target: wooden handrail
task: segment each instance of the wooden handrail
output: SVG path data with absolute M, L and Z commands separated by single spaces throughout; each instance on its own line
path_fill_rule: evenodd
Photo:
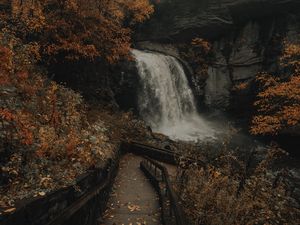
M 131 141 L 127 143 L 130 145 L 140 147 L 145 149 L 149 149 L 150 151 L 154 153 L 157 152 L 165 154 L 171 155 L 175 158 L 183 158 L 189 162 L 192 163 L 196 163 L 196 164 L 201 166 L 205 168 L 206 168 L 206 164 L 204 161 L 197 159 L 192 158 L 190 157 L 182 156 L 182 154 L 177 153 L 171 150 L 159 148 L 142 143 L 134 141 Z M 149 159 L 151 158 L 147 158 L 147 160 Z
M 112 161 L 110 161 L 110 165 L 105 178 L 103 182 L 101 182 L 93 188 L 87 193 L 74 202 L 74 203 L 62 211 L 60 215 L 57 216 L 47 223 L 47 225 L 62 225 L 79 210 L 89 201 L 94 198 L 110 186 L 112 180 L 114 175 L 113 176 L 112 165 L 113 167 Z
M 153 166 L 154 167 L 155 173 L 155 178 L 158 182 L 163 182 L 165 185 L 165 193 L 170 203 L 170 216 L 174 216 L 175 217 L 176 225 L 187 225 L 187 220 L 185 219 L 183 211 L 179 203 L 179 199 L 172 186 L 168 172 L 167 168 L 162 165 L 159 163 L 148 157 L 144 157 L 145 159 L 142 163 L 148 167 L 148 168 L 145 169 L 151 170 Z M 159 179 L 157 175 L 157 169 L 161 171 L 161 181 Z
M 159 148 L 152 146 L 142 143 L 134 141 L 130 141 L 132 142 L 128 142 L 131 144 L 144 147 L 149 148 L 151 148 L 157 151 L 157 150 L 161 150 L 160 151 L 172 154 L 177 154 L 173 151 L 168 149 L 160 148 Z

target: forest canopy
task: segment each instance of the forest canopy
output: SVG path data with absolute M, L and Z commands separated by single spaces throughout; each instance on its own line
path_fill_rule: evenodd
M 288 129 L 299 126 L 300 120 L 300 65 L 299 61 L 300 53 L 300 44 L 284 43 L 283 53 L 279 60 L 280 66 L 279 76 L 273 76 L 264 72 L 258 74 L 256 79 L 259 88 L 258 99 L 254 104 L 257 109 L 257 115 L 253 118 L 251 130 L 252 133 L 258 135 L 275 135 Z
M 80 94 L 50 79 L 49 66 L 64 65 L 70 62 L 75 63 L 91 61 L 101 61 L 109 65 L 130 57 L 131 35 L 134 27 L 148 18 L 154 10 L 147 0 L 10 0 L 0 2 L 0 208 L 5 208 L 11 212 L 15 210 L 14 200 L 30 196 L 39 195 L 63 186 L 70 185 L 75 178 L 90 168 L 100 164 L 112 155 L 117 145 L 112 139 L 119 139 L 121 128 L 116 132 L 109 133 L 106 128 L 110 122 L 104 125 L 103 121 L 98 119 L 91 125 L 88 120 L 86 103 Z M 113 119 L 114 123 L 113 127 L 130 124 L 128 115 L 126 122 L 121 118 Z
M 37 42 L 40 49 L 40 53 L 51 62 L 57 60 L 75 60 L 84 59 L 93 60 L 98 57 L 100 57 L 110 63 L 114 63 L 123 58 L 128 56 L 131 44 L 131 39 L 132 29 L 135 25 L 144 21 L 153 13 L 153 7 L 148 0 L 46 0 L 37 0 L 31 1 L 14 0 L 7 2 L 8 6 L 7 12 L 1 14 L 2 28 L 6 25 L 15 32 L 17 36 L 28 42 Z

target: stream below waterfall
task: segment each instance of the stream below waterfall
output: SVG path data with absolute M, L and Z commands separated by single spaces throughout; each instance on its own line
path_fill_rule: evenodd
M 236 151 L 239 156 L 245 159 L 255 151 L 255 157 L 254 161 L 259 161 L 266 157 L 268 150 L 266 144 L 256 140 L 246 133 L 233 131 L 235 126 L 231 126 L 229 119 L 219 114 L 217 115 L 203 116 L 198 113 L 195 100 L 183 67 L 181 63 L 174 57 L 155 52 L 135 50 L 131 51 L 135 58 L 140 80 L 140 85 L 138 92 L 138 108 L 140 117 L 151 127 L 154 132 L 161 133 L 174 140 L 191 141 L 200 144 L 208 144 L 210 151 L 219 151 L 224 148 L 223 144 L 227 142 L 232 150 Z M 294 177 L 289 181 L 297 186 L 300 182 L 300 166 L 298 158 L 288 157 L 283 160 L 278 162 L 274 169 L 274 175 L 284 167 L 289 167 L 289 173 Z M 300 190 L 298 190 L 296 195 L 300 197 Z
M 230 120 L 221 114 L 207 116 L 203 116 L 198 113 L 195 100 L 183 67 L 177 59 L 171 56 L 164 55 L 160 53 L 147 51 L 132 50 L 132 53 L 136 60 L 137 67 L 140 78 L 140 86 L 138 92 L 138 108 L 140 116 L 146 123 L 150 125 L 153 131 L 166 135 L 175 140 L 189 141 L 196 142 L 201 145 L 201 143 L 206 143 L 210 146 L 210 151 L 219 151 L 224 147 L 223 144 L 228 141 L 231 149 L 237 152 L 240 157 L 247 157 L 253 153 L 250 152 L 255 152 L 255 157 L 259 160 L 263 159 L 267 153 L 267 148 L 266 144 L 256 140 L 245 132 L 239 131 L 240 132 L 233 131 L 235 126 L 230 124 Z M 296 178 L 297 182 L 300 182 L 300 167 L 299 160 L 288 156 L 285 160 L 278 163 L 275 170 L 279 170 L 284 166 L 288 166 L 290 171 Z

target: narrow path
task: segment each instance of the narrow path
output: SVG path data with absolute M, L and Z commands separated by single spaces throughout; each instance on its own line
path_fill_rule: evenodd
M 105 212 L 103 225 L 161 225 L 160 219 L 161 217 L 158 196 L 148 180 L 140 170 L 139 165 L 142 160 L 141 157 L 132 154 L 128 154 L 121 158 L 119 172 L 118 172 L 110 199 L 108 203 L 108 210 Z

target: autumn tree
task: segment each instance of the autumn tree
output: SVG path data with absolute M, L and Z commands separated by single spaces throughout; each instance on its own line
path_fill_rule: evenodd
M 41 189 L 44 196 L 47 191 L 72 184 L 77 176 L 83 173 L 89 168 L 102 164 L 107 158 L 112 156 L 116 146 L 108 137 L 101 120 L 98 124 L 90 124 L 87 120 L 86 106 L 81 95 L 49 79 L 50 64 L 56 66 L 60 63 L 64 65 L 90 61 L 99 61 L 107 63 L 114 63 L 121 59 L 129 57 L 131 41 L 131 34 L 135 25 L 143 21 L 149 17 L 153 9 L 147 0 L 13 0 L 0 2 L 0 150 L 0 196 L 1 208 L 12 207 L 12 199 L 24 198 L 24 194 L 29 195 L 38 195 Z
M 179 149 L 183 155 L 191 155 L 193 158 L 205 160 L 205 167 L 200 163 L 190 163 L 190 160 L 185 160 L 181 157 L 177 174 L 176 188 L 184 209 L 189 218 L 194 222 L 190 224 L 198 224 L 217 225 L 221 224 L 228 225 L 253 224 L 298 224 L 300 212 L 298 207 L 296 195 L 292 195 L 290 179 L 291 174 L 287 169 L 283 169 L 277 173 L 271 172 L 275 164 L 286 157 L 286 153 L 275 145 L 269 146 L 267 154 L 260 159 L 257 163 L 250 163 L 251 157 L 246 161 L 241 160 L 241 157 L 230 151 L 231 149 L 225 144 L 222 149 L 216 156 L 211 158 L 211 150 L 192 148 Z
M 84 59 L 93 60 L 97 57 L 101 57 L 111 64 L 123 58 L 128 57 L 130 49 L 132 28 L 138 23 L 145 21 L 150 16 L 153 11 L 153 6 L 149 4 L 149 0 L 90 0 L 86 1 L 80 0 L 41 0 L 31 1 L 27 0 L 23 1 L 17 0 L 12 0 L 12 17 L 19 25 L 22 29 L 22 33 L 27 34 L 27 37 L 36 38 L 43 50 L 42 54 L 53 61 L 58 60 L 75 60 Z
M 267 73 L 260 73 L 257 77 L 257 82 L 260 89 L 257 100 L 254 105 L 257 109 L 257 115 L 253 118 L 251 130 L 252 134 L 266 134 L 275 135 L 284 130 L 290 128 L 294 128 L 299 126 L 300 120 L 300 45 L 285 42 L 283 54 L 280 59 L 281 75 L 276 77 Z
M 0 183 L 0 197 L 1 207 L 10 205 L 10 200 L 6 195 L 15 196 L 16 189 L 23 190 L 29 187 L 36 189 L 54 187 L 55 183 L 56 170 L 64 171 L 64 183 L 72 182 L 77 175 L 88 168 L 102 162 L 112 149 L 109 143 L 105 145 L 105 149 L 99 144 L 107 141 L 103 132 L 96 131 L 87 121 L 85 107 L 82 97 L 77 93 L 47 78 L 44 68 L 38 65 L 40 58 L 37 43 L 25 43 L 12 32 L 4 29 L 0 34 L 0 172 L 1 176 Z M 73 169 L 73 164 L 80 165 L 80 170 Z M 44 184 L 45 176 L 52 185 Z M 48 168 L 53 168 L 50 178 Z M 30 179 L 30 185 L 27 184 Z

